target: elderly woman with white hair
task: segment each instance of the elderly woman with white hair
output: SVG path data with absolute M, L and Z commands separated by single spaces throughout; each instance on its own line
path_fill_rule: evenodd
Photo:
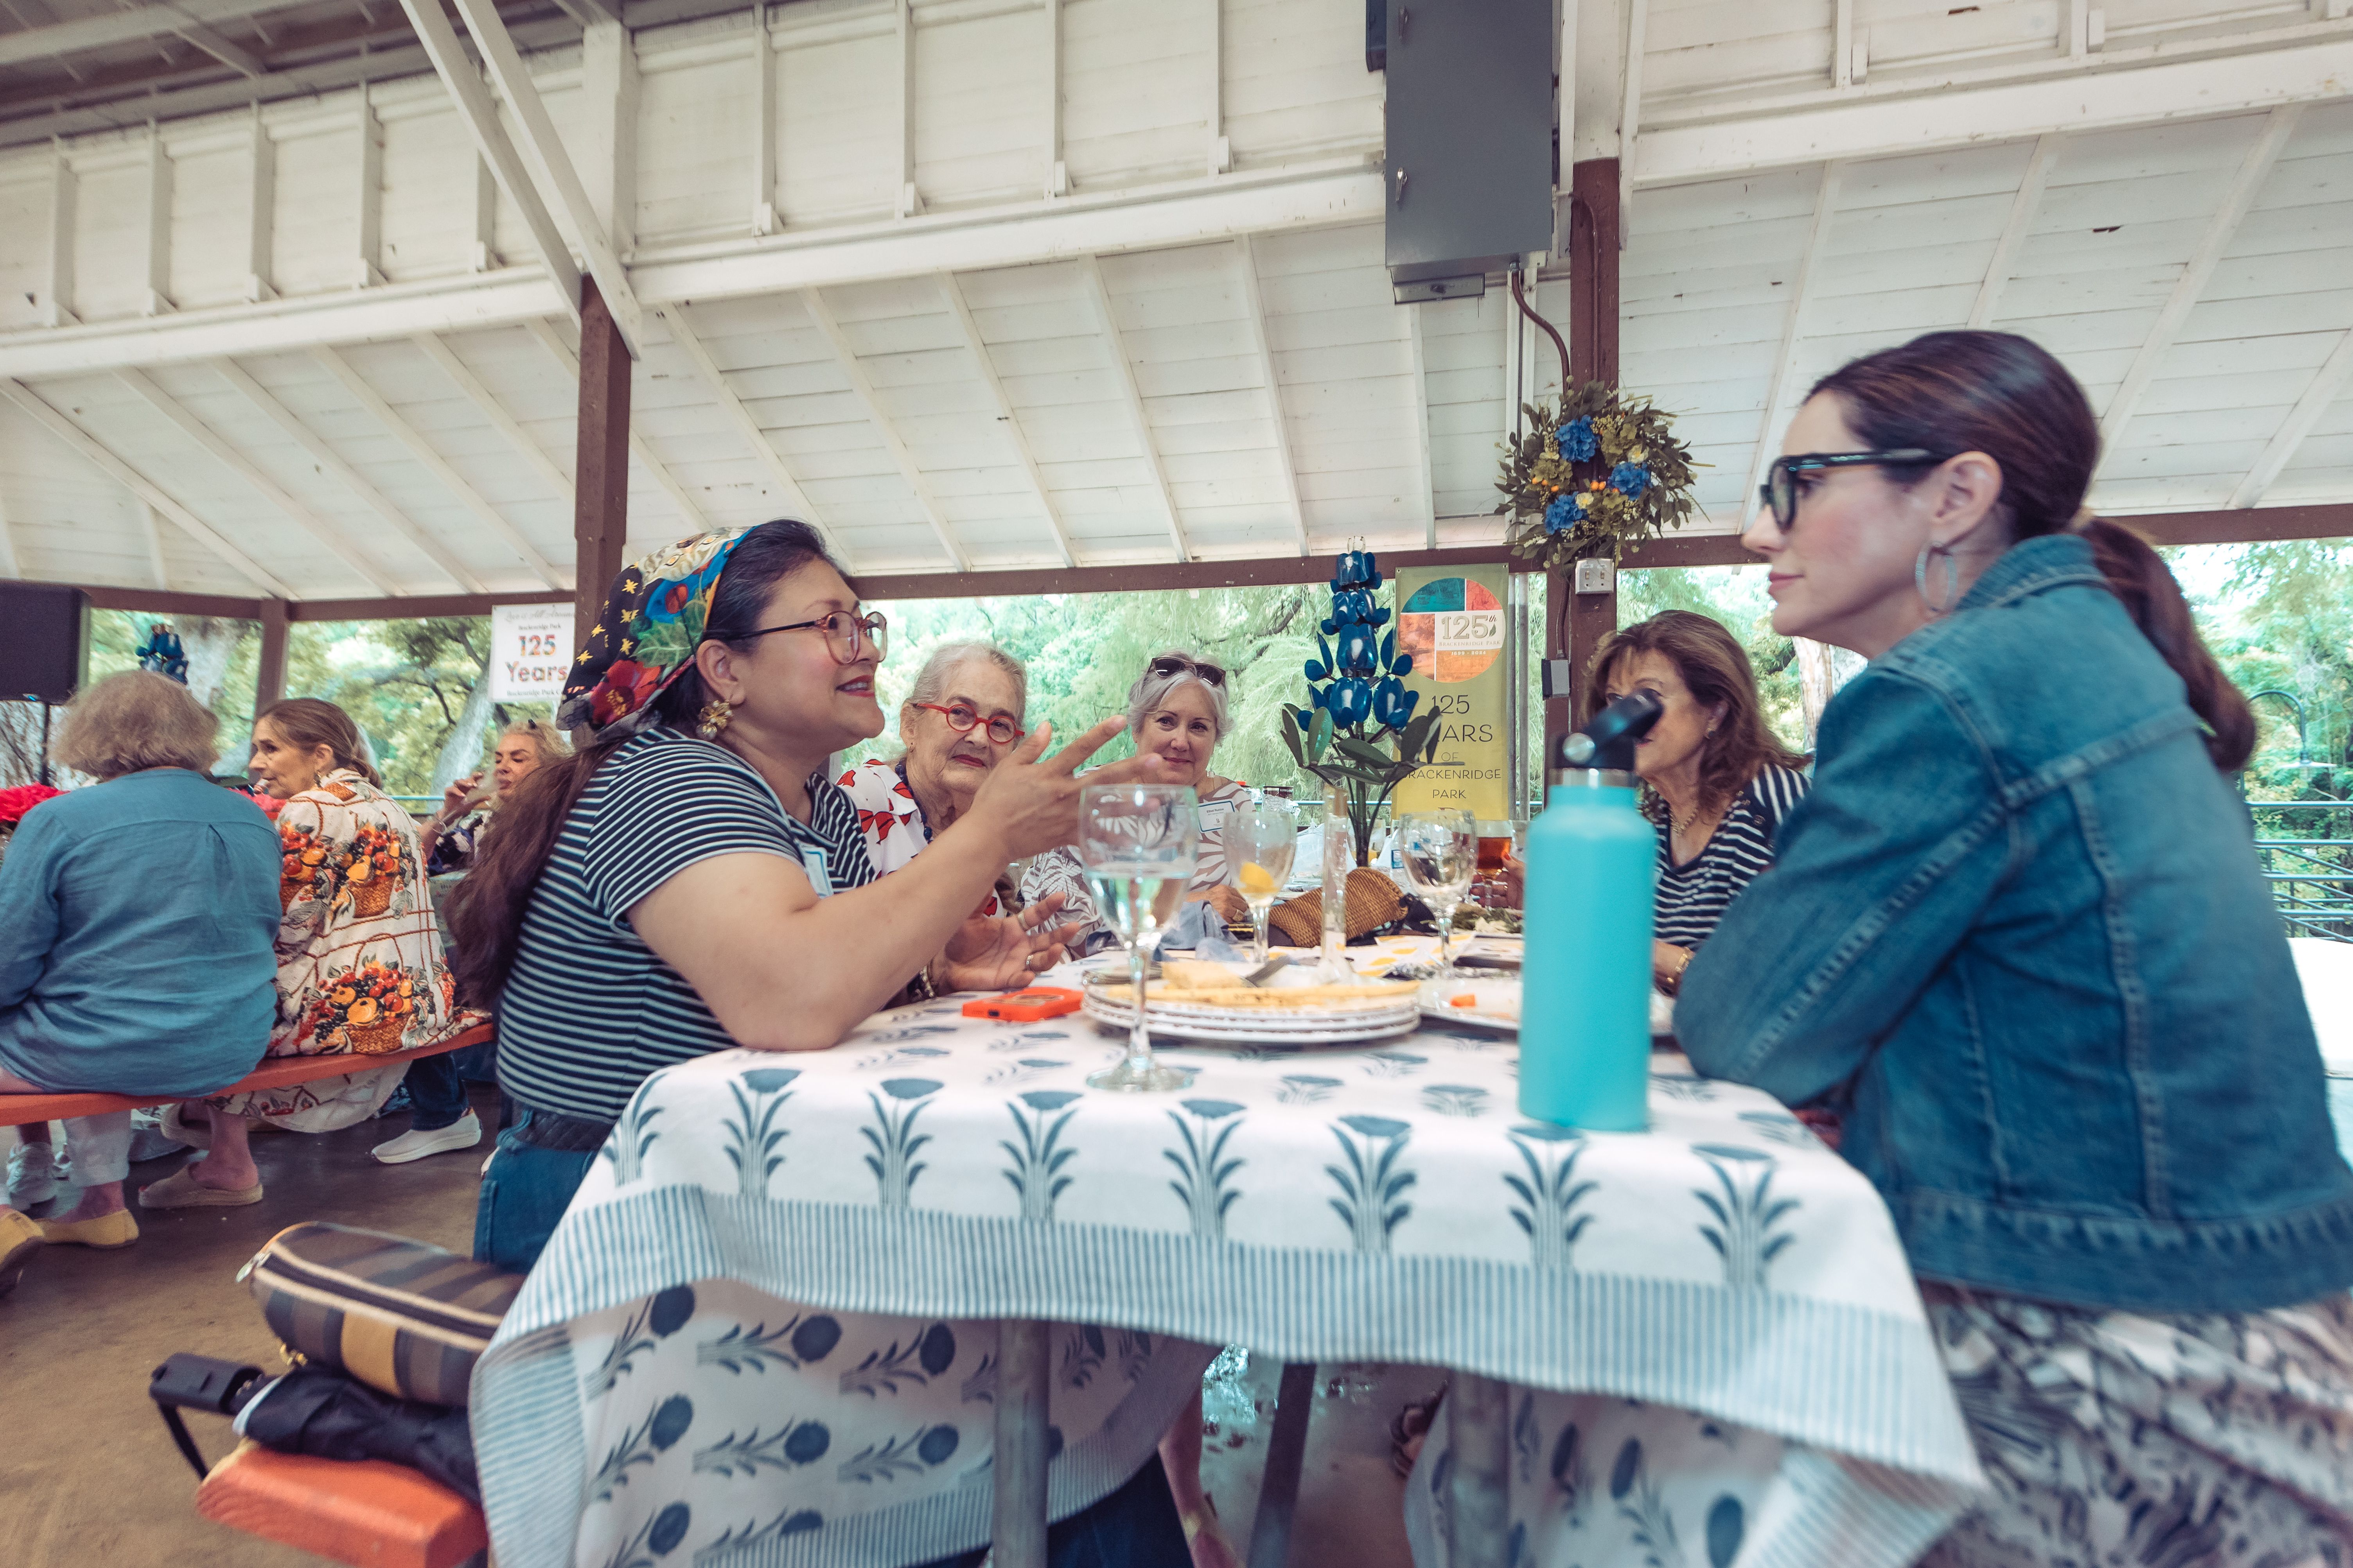
M 1228 921 L 1243 919 L 1248 910 L 1235 886 L 1238 869 L 1229 862 L 1222 842 L 1223 828 L 1234 807 L 1247 797 L 1244 784 L 1211 773 L 1212 753 L 1229 730 L 1229 675 L 1221 666 L 1178 650 L 1155 654 L 1129 690 L 1126 719 L 1138 755 L 1156 754 L 1166 767 L 1166 782 L 1193 785 L 1200 804 L 1200 846 L 1186 900 L 1207 900 Z M 1064 919 L 1083 923 L 1082 932 L 1069 946 L 1074 955 L 1117 944 L 1117 936 L 1094 906 L 1076 849 L 1065 846 L 1033 859 L 1019 888 L 1025 903 L 1061 892 Z
M 104 679 L 76 697 L 55 751 L 63 763 L 100 781 L 42 803 L 25 816 L 0 867 L 0 1094 L 73 1091 L 199 1096 L 235 1082 L 260 1059 L 277 1018 L 280 837 L 248 800 L 210 782 L 218 721 L 182 687 L 159 675 L 135 670 Z M 121 1197 L 132 1134 L 129 1111 L 68 1121 L 69 1157 L 82 1196 L 70 1212 L 42 1223 L 44 1240 L 108 1248 L 129 1245 L 140 1233 Z M 15 1198 L 32 1203 L 30 1171 L 18 1170 Z M 47 1156 L 32 1142 L 20 1167 Z
M 1018 658 L 989 643 L 960 640 L 935 647 L 923 664 L 899 715 L 899 735 L 904 749 L 896 761 L 868 759 L 845 773 L 839 782 L 855 806 L 876 876 L 885 875 L 903 866 L 969 808 L 982 781 L 1025 737 L 1027 669 Z M 1011 890 L 1000 879 L 999 888 L 976 912 L 992 918 L 1002 914 Z

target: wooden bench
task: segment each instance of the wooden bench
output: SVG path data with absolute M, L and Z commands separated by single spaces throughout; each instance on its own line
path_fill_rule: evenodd
M 201 1095 L 122 1095 L 98 1093 L 20 1094 L 0 1093 L 0 1126 L 18 1125 L 139 1109 L 259 1089 L 276 1089 L 445 1054 L 491 1040 L 494 1026 L 487 1021 L 438 1043 L 386 1054 L 364 1056 L 345 1053 L 266 1058 L 255 1070 L 225 1088 Z
M 381 1460 L 341 1460 L 276 1452 L 247 1441 L 212 1468 L 197 1490 L 197 1510 L 202 1516 L 240 1531 L 359 1568 L 456 1568 L 477 1560 L 488 1545 L 481 1510 L 417 1470 Z

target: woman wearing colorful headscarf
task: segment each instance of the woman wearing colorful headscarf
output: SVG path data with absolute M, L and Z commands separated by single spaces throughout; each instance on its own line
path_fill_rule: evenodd
M 968 809 L 898 873 L 878 882 L 851 800 L 823 775 L 828 757 L 880 732 L 874 686 L 885 622 L 866 611 L 811 528 L 777 521 L 740 533 L 702 535 L 673 545 L 620 575 L 575 664 L 558 721 L 594 739 L 574 756 L 547 762 L 521 783 L 452 904 L 459 978 L 469 996 L 496 1001 L 500 1082 L 522 1114 L 501 1142 L 481 1192 L 477 1253 L 511 1268 L 530 1267 L 630 1095 L 656 1068 L 719 1049 L 824 1049 L 902 993 L 1014 986 L 1059 960 L 1067 931 L 1051 900 L 1012 917 L 971 919 L 1006 863 L 1073 837 L 1080 762 L 1118 730 L 1113 719 L 1042 763 L 1051 729 L 1042 725 L 984 779 Z M 1161 776 L 1146 758 L 1091 775 L 1105 782 Z
M 713 1050 L 822 1050 L 902 992 L 1015 985 L 1060 958 L 1066 931 L 1052 899 L 1010 918 L 970 917 L 1006 863 L 1074 836 L 1080 763 L 1120 727 L 1114 718 L 1043 762 L 1051 727 L 1040 726 L 981 781 L 969 807 L 895 874 L 877 879 L 851 800 L 824 775 L 829 756 L 880 733 L 883 721 L 873 688 L 886 623 L 865 610 L 810 527 L 776 521 L 738 534 L 697 536 L 620 574 L 576 661 L 558 721 L 595 731 L 589 744 L 522 780 L 454 901 L 458 962 L 468 995 L 496 1000 L 500 1081 L 521 1112 L 487 1167 L 477 1216 L 476 1256 L 512 1268 L 533 1265 L 629 1100 L 651 1071 Z M 1079 1514 L 1092 1547 L 1073 1563 L 1181 1563 L 1184 1537 L 1154 1464 Z M 1140 757 L 1098 772 L 1098 781 L 1158 780 L 1160 763 Z

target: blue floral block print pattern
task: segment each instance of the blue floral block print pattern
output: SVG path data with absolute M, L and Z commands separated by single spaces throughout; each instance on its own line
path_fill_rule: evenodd
M 1082 1017 L 1031 1027 L 965 1018 L 945 1000 L 877 1016 L 836 1050 L 793 1057 L 725 1051 L 653 1074 L 632 1100 L 478 1371 L 473 1411 L 494 1546 L 506 1568 L 919 1562 L 979 1544 L 987 1533 L 996 1320 L 1054 1321 L 1055 1508 L 1068 1513 L 1126 1479 L 1219 1343 L 1478 1372 L 1551 1399 L 1629 1397 L 1788 1447 L 1778 1474 L 1820 1454 L 1913 1477 L 1929 1510 L 1953 1511 L 1982 1482 L 1890 1219 L 1871 1186 L 1767 1096 L 1655 1058 L 1647 1133 L 1584 1132 L 1522 1116 L 1511 1039 L 1440 1026 L 1362 1048 L 1240 1049 L 1164 1044 L 1195 1080 L 1176 1095 L 1114 1095 L 1086 1086 L 1124 1044 Z M 1630 1501 L 1660 1562 L 1703 1563 L 1734 1516 L 1676 1489 L 1659 1458 Z M 1816 1479 L 1822 1497 L 1862 1498 L 1833 1464 Z M 1607 1471 L 1584 1423 L 1578 1452 Z M 1746 1520 L 1757 1493 L 1725 1488 Z
M 787 1562 L 882 1563 L 944 1554 L 981 1543 L 988 1530 L 998 1324 L 793 1309 L 737 1283 L 705 1281 L 575 1320 L 567 1331 L 586 1446 L 582 1512 L 568 1562 L 589 1568 L 744 1568 Z M 1059 1453 L 1092 1449 L 1113 1486 L 1140 1464 L 1210 1357 L 1207 1349 L 1093 1326 L 1055 1325 L 1050 1447 Z

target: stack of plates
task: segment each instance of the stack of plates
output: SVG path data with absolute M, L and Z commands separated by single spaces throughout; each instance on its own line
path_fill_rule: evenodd
M 1422 1016 L 1415 994 L 1370 996 L 1362 1004 L 1326 1003 L 1293 1007 L 1237 1007 L 1164 1001 L 1156 994 L 1146 1003 L 1146 1023 L 1155 1035 L 1208 1042 L 1302 1046 L 1348 1044 L 1393 1037 L 1414 1031 Z M 1099 1023 L 1123 1030 L 1133 1026 L 1134 1013 L 1132 989 L 1121 984 L 1087 986 L 1082 1011 Z

